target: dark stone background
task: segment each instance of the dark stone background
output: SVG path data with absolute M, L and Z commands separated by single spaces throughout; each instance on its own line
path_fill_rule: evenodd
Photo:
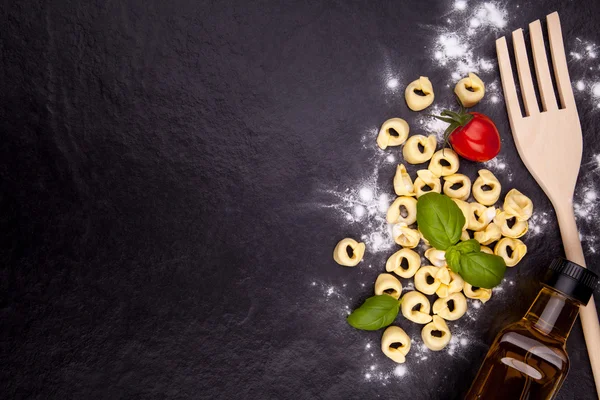
M 320 206 L 323 187 L 349 187 L 369 170 L 373 152 L 361 150 L 365 127 L 378 127 L 387 117 L 402 116 L 415 123 L 399 92 L 386 92 L 381 70 L 386 62 L 401 70 L 401 87 L 422 73 L 436 82 L 450 82 L 449 71 L 433 66 L 423 49 L 431 44 L 452 6 L 450 2 L 199 2 L 109 1 L 6 2 L 0 7 L 1 105 L 0 202 L 0 333 L 2 398 L 241 398 L 356 399 L 375 398 L 451 399 L 459 397 L 468 387 L 494 335 L 501 326 L 522 316 L 538 290 L 537 283 L 550 259 L 563 253 L 555 222 L 539 237 L 525 240 L 530 251 L 523 263 L 506 274 L 516 283 L 504 297 L 488 303 L 482 316 L 468 326 L 473 345 L 458 358 L 436 353 L 428 362 L 407 363 L 408 376 L 383 382 L 364 379 L 364 372 L 374 359 L 380 369 L 395 366 L 377 350 L 371 359 L 364 349 L 367 339 L 376 347 L 381 333 L 355 331 L 346 324 L 337 304 L 310 284 L 348 285 L 338 297 L 354 308 L 372 291 L 356 282 L 373 282 L 390 253 L 367 256 L 359 269 L 340 268 L 330 259 L 334 244 L 345 235 L 360 236 L 362 226 L 342 223 L 334 211 Z M 528 3 L 506 2 L 511 18 L 505 30 L 485 36 L 476 51 L 495 60 L 494 38 L 558 9 L 568 45 L 576 35 L 600 43 L 598 1 Z M 516 177 L 511 184 L 532 197 L 539 211 L 551 207 L 516 155 L 503 104 L 484 103 L 478 109 L 497 121 L 504 142 L 503 153 Z M 567 343 L 573 366 L 558 399 L 594 399 L 595 393 L 579 322 Z M 599 151 L 597 106 L 580 93 L 576 94 L 585 137 L 584 179 L 598 181 L 597 171 L 590 167 L 590 157 Z M 571 63 L 572 80 L 588 75 L 587 66 Z M 586 241 L 589 268 L 600 271 L 590 243 Z M 594 220 L 580 225 L 586 235 L 600 234 Z M 391 182 L 394 165 L 382 169 L 381 182 Z M 437 90 L 438 98 L 448 101 L 452 94 Z M 463 167 L 472 173 L 479 167 L 464 162 Z M 483 80 L 497 79 L 497 68 Z M 365 263 L 375 263 L 378 269 L 366 270 Z M 510 183 L 500 176 L 506 193 Z

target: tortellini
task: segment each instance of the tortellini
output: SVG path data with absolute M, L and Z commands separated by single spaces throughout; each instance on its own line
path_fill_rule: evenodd
M 459 199 L 453 198 L 452 200 L 455 202 L 462 212 L 464 217 L 465 217 L 465 223 L 463 226 L 462 230 L 464 231 L 468 228 L 469 218 L 470 214 L 471 216 L 471 209 L 469 204 L 465 201 Z
M 496 245 L 494 249 L 494 254 L 501 256 L 504 260 L 507 267 L 512 267 L 516 265 L 525 255 L 527 251 L 527 247 L 521 240 L 513 238 L 502 238 Z
M 478 76 L 473 73 L 469 73 L 467 77 L 460 80 L 456 85 L 454 91 L 462 105 L 467 108 L 472 107 L 478 103 L 484 96 L 485 92 L 485 86 L 482 80 Z
M 421 324 L 425 324 L 433 320 L 430 314 L 430 303 L 426 296 L 416 291 L 412 291 L 407 293 L 402 297 L 401 308 L 402 315 L 409 320 Z M 418 310 L 414 309 L 419 306 Z
M 414 111 L 420 111 L 426 108 L 432 104 L 434 100 L 434 93 L 432 84 L 428 78 L 421 76 L 420 78 L 410 83 L 405 90 L 405 99 L 409 108 Z M 417 91 L 421 91 L 423 95 L 418 94 Z
M 381 341 L 381 350 L 385 355 L 397 363 L 404 363 L 406 360 L 405 356 L 407 355 L 411 347 L 411 340 L 404 330 L 396 326 L 389 326 L 384 332 Z
M 409 126 L 407 122 L 400 118 L 391 118 L 384 122 L 380 129 L 377 139 L 377 144 L 381 149 L 385 149 L 389 146 L 398 146 L 402 144 L 407 140 L 409 132 Z M 393 134 L 394 130 L 396 134 Z
M 436 249 L 434 248 L 430 248 L 426 250 L 424 254 L 426 258 L 430 261 L 433 266 L 439 267 L 446 266 L 447 264 L 445 257 L 445 251 Z
M 386 271 L 395 273 L 397 275 L 403 278 L 412 278 L 421 266 L 421 258 L 417 252 L 407 248 L 403 248 L 389 257 L 386 263 Z M 402 264 L 405 259 L 408 267 L 407 268 L 403 268 Z
M 435 135 L 426 136 L 420 135 L 412 135 L 406 142 L 403 148 L 403 156 L 406 162 L 413 164 L 419 164 L 424 163 L 431 159 L 435 151 L 437 144 L 437 140 Z M 419 145 L 423 146 L 423 151 L 419 150 Z
M 336 246 L 333 253 L 333 257 L 335 261 L 339 264 L 343 266 L 353 267 L 357 265 L 363 258 L 366 247 L 364 243 L 360 243 L 353 239 L 349 238 L 345 238 L 340 241 Z
M 491 297 L 492 293 L 492 289 L 480 288 L 474 289 L 473 286 L 466 282 L 465 283 L 463 288 L 463 292 L 466 297 L 473 299 L 479 299 L 482 303 L 486 303 Z
M 422 232 L 418 229 L 419 231 L 419 233 L 421 237 L 421 239 L 428 248 L 430 245 L 429 241 L 423 236 Z
M 471 239 L 471 238 L 468 231 L 467 230 L 463 230 L 461 233 L 460 241 L 466 241 Z
M 421 333 L 422 339 L 426 347 L 433 351 L 437 351 L 441 350 L 450 342 L 451 338 L 451 333 L 444 319 L 437 315 L 432 316 L 432 321 L 423 328 Z M 442 336 L 435 335 L 432 333 L 437 330 Z
M 467 301 L 464 295 L 459 292 L 450 294 L 447 298 L 440 298 L 435 301 L 433 305 L 433 313 L 438 315 L 444 319 L 450 321 L 458 320 L 460 318 L 466 313 L 467 309 Z M 452 302 L 452 310 L 450 310 L 449 302 Z
M 376 295 L 380 295 L 385 294 L 389 295 L 395 298 L 395 299 L 399 299 L 402 291 L 402 285 L 400 281 L 392 275 L 385 273 L 381 273 L 377 278 L 374 287 L 374 291 Z
M 441 185 L 440 178 L 435 176 L 430 170 L 418 170 L 417 173 L 417 179 L 415 179 L 414 186 L 417 199 L 424 194 L 431 192 L 441 193 Z M 427 191 L 423 190 L 427 185 L 431 190 Z
M 476 201 L 483 205 L 490 206 L 497 202 L 501 193 L 501 184 L 493 174 L 493 173 L 486 169 L 479 170 L 479 177 L 475 181 L 472 188 L 472 193 Z M 486 186 L 491 190 L 483 190 Z
M 494 223 L 499 226 L 499 228 L 502 234 L 503 235 L 509 238 L 519 238 L 523 236 L 528 230 L 528 222 L 525 220 L 517 220 L 516 217 L 510 216 L 504 211 L 497 214 L 494 219 Z M 515 223 L 509 228 L 508 219 L 515 218 Z
M 474 235 L 474 239 L 478 241 L 481 245 L 487 245 L 492 243 L 502 238 L 502 234 L 501 230 L 496 223 L 492 222 L 483 231 L 475 232 Z
M 434 153 L 432 157 L 428 168 L 435 176 L 439 177 L 444 176 L 448 176 L 454 174 L 458 171 L 459 167 L 459 159 L 457 154 L 456 154 L 453 149 L 445 148 Z
M 453 174 L 444 177 L 443 193 L 447 195 L 448 197 L 464 201 L 468 199 L 471 191 L 471 182 L 469 178 L 465 175 L 461 174 Z M 452 189 L 456 185 L 460 185 L 458 188 Z
M 435 293 L 438 288 L 440 287 L 441 283 L 440 281 L 435 279 L 435 278 L 440 268 L 432 266 L 423 266 L 418 270 L 414 276 L 414 285 L 417 290 L 425 294 L 431 295 Z
M 392 234 L 395 242 L 403 247 L 408 248 L 413 248 L 417 246 L 419 242 L 421 237 L 420 233 L 416 229 L 412 229 L 408 227 L 406 223 L 399 223 L 394 225 L 392 229 Z
M 410 225 L 415 223 L 417 219 L 417 201 L 414 197 L 402 196 L 395 199 L 388 209 L 386 218 L 387 222 L 391 224 L 398 223 L 405 223 L 406 225 Z
M 404 165 L 400 163 L 397 167 L 393 182 L 395 193 L 399 196 L 415 196 L 413 182 L 406 169 Z
M 464 281 L 461 276 L 452 271 L 447 267 L 440 267 L 435 277 L 436 281 L 441 282 L 435 293 L 441 298 L 445 298 L 454 293 L 459 292 L 463 289 Z
M 508 215 L 515 216 L 519 221 L 523 221 L 528 220 L 531 216 L 533 212 L 533 204 L 531 200 L 516 189 L 513 189 L 509 191 L 505 197 L 504 206 L 503 205 L 504 210 Z
M 469 204 L 470 210 L 468 217 L 467 229 L 475 231 L 480 231 L 485 229 L 489 223 L 493 220 L 496 215 L 497 210 L 493 207 L 487 207 L 478 203 L 474 202 Z
M 494 254 L 493 250 L 490 247 L 483 245 L 480 247 L 480 251 L 484 253 L 490 254 Z

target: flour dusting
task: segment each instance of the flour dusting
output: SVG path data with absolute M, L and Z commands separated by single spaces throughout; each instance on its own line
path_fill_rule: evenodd
M 493 39 L 501 29 L 505 28 L 508 22 L 508 13 L 504 6 L 501 2 L 486 2 L 470 8 L 466 1 L 459 0 L 454 2 L 453 9 L 446 24 L 436 29 L 438 34 L 431 56 L 431 61 L 442 69 L 447 70 L 453 80 L 457 81 L 471 72 L 485 75 L 493 71 L 496 65 L 495 57 L 485 57 L 478 55 L 477 51 L 481 44 L 486 42 L 487 38 Z M 496 83 L 496 87 L 487 92 L 493 97 L 492 102 L 499 101 L 501 94 Z
M 382 189 L 378 184 L 379 172 L 379 166 L 375 166 L 370 174 L 366 176 L 354 187 L 327 189 L 322 191 L 330 197 L 331 202 L 319 204 L 321 207 L 334 209 L 348 224 L 360 224 L 362 233 L 360 239 L 365 243 L 368 252 L 375 253 L 390 250 L 395 244 L 392 235 L 391 227 L 386 222 L 386 212 L 394 197 L 391 188 Z M 383 160 L 389 162 L 387 158 Z

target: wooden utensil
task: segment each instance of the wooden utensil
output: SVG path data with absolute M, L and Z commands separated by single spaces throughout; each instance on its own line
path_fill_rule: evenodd
M 530 39 L 538 85 L 543 110 L 539 109 L 528 59 L 522 29 L 515 30 L 512 34 L 515 58 L 525 112 L 522 114 L 513 76 L 506 39 L 502 37 L 496 41 L 498 60 L 504 94 L 511 127 L 518 152 L 527 168 L 550 199 L 555 209 L 566 254 L 566 258 L 585 267 L 585 261 L 577 227 L 572 202 L 576 182 L 580 167 L 582 155 L 582 136 L 580 123 L 569 76 L 558 12 L 547 15 L 547 26 L 550 50 L 560 104 L 557 103 L 545 49 L 540 20 L 535 21 L 529 24 Z M 597 391 L 600 395 L 600 326 L 593 296 L 587 305 L 581 308 L 580 315 Z

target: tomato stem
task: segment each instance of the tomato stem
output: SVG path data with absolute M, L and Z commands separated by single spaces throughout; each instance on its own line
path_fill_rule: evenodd
M 457 129 L 461 127 L 466 126 L 473 118 L 473 114 L 467 113 L 465 108 L 461 104 L 461 108 L 458 113 L 453 111 L 447 110 L 443 110 L 439 116 L 435 115 L 431 115 L 431 116 L 449 124 L 444 133 L 444 147 L 448 146 L 452 147 L 449 142 L 449 138 L 452 133 Z

